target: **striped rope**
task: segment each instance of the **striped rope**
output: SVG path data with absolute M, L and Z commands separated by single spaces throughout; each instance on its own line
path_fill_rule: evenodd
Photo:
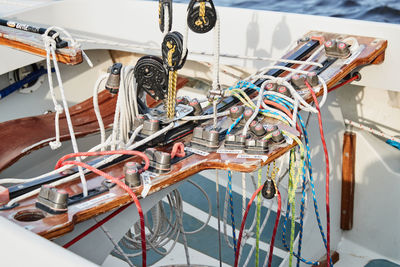
M 316 216 L 317 222 L 320 232 L 325 247 L 326 249 L 326 239 L 321 221 L 318 207 L 318 203 L 316 198 L 315 187 L 313 179 L 312 167 L 311 160 L 309 143 L 308 134 L 303 120 L 300 114 L 298 112 L 298 116 L 302 129 L 305 142 L 306 150 L 307 157 L 306 157 L 308 168 L 310 182 L 312 193 L 314 209 Z M 271 100 L 290 108 L 294 108 L 292 104 L 284 99 L 276 96 L 270 95 L 265 96 L 270 100 Z M 310 261 L 305 259 L 295 253 L 294 256 L 304 263 L 310 265 L 318 265 L 320 262 Z M 285 239 L 285 232 L 284 232 L 282 240 L 285 248 L 289 250 Z M 283 227 L 283 232 L 286 231 L 286 221 Z M 303 226 L 300 220 L 300 230 L 302 231 Z M 302 240 L 299 236 L 299 244 L 301 244 Z
M 228 129 L 227 132 L 227 134 L 231 134 L 230 133 L 236 125 L 240 122 L 244 115 L 243 114 L 235 120 Z
M 258 267 L 259 265 L 259 250 L 260 232 L 260 220 L 261 202 L 261 194 L 259 193 L 257 197 L 257 215 L 256 232 L 256 245 L 255 262 L 255 266 Z M 261 167 L 258 171 L 258 184 L 257 188 L 261 187 L 262 171 Z
M 236 256 L 237 245 L 236 240 L 235 226 L 234 213 L 233 201 L 232 186 L 232 173 L 229 169 L 228 174 L 228 185 L 229 199 L 231 218 L 232 231 L 234 250 Z
M 292 149 L 290 153 L 290 169 L 289 176 L 288 197 L 288 202 L 292 207 L 291 212 L 292 210 L 291 227 L 290 237 L 289 250 L 289 267 L 292 267 L 293 252 L 294 234 L 294 229 L 295 223 L 294 225 L 295 215 L 295 193 L 294 168 L 295 160 L 294 153 L 294 149 Z

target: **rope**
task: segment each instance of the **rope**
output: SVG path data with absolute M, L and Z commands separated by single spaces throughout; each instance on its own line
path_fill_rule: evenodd
M 317 222 L 323 242 L 326 248 L 326 240 L 324 232 L 319 213 L 318 204 L 316 197 L 315 188 L 313 179 L 311 159 L 310 152 L 308 136 L 304 122 L 299 113 L 298 116 L 301 125 L 306 146 L 307 158 L 307 162 L 310 182 L 312 193 L 314 208 L 315 213 Z M 286 106 L 291 107 L 291 103 L 281 98 L 272 95 L 266 97 L 282 105 Z M 301 260 L 303 262 L 309 265 L 319 265 L 319 262 L 307 260 L 299 256 L 298 254 L 294 253 L 294 256 Z M 283 237 L 283 243 L 286 249 L 290 250 L 289 249 Z M 300 232 L 302 228 L 302 223 L 300 221 Z M 299 236 L 299 244 L 301 241 L 301 236 Z
M 235 225 L 234 214 L 233 200 L 232 187 L 232 173 L 229 169 L 228 172 L 228 183 L 229 201 L 230 206 L 231 224 L 232 228 L 233 244 L 235 254 L 237 252 L 236 235 Z
M 168 94 L 167 103 L 167 116 L 169 119 L 173 119 L 175 115 L 176 94 L 177 75 L 177 71 L 173 70 L 169 70 Z M 171 44 L 170 42 L 167 42 L 167 47 L 169 48 L 167 57 L 169 67 L 173 67 L 173 63 L 172 60 L 173 54 L 175 51 L 176 46 Z
M 325 179 L 326 185 L 325 191 L 326 189 L 326 209 L 327 229 L 327 242 L 326 246 L 327 254 L 327 264 L 328 262 L 330 266 L 331 264 L 330 251 L 330 217 L 329 184 L 330 169 L 329 162 L 329 157 L 323 129 L 321 113 L 319 104 L 316 96 L 312 88 L 306 80 L 306 84 L 312 96 L 314 102 L 318 111 L 318 118 L 320 133 L 321 140 L 323 147 L 325 157 L 326 169 L 326 175 Z
M 221 239 L 220 220 L 220 209 L 219 190 L 219 179 L 218 170 L 216 170 L 216 193 L 217 209 L 218 227 L 218 249 L 219 263 L 220 267 L 222 267 L 222 254 L 221 247 L 222 249 Z
M 84 167 L 97 174 L 100 175 L 116 184 L 123 189 L 130 195 L 134 202 L 137 208 L 139 215 L 140 219 L 141 231 L 142 255 L 142 266 L 146 266 L 146 242 L 145 227 L 145 223 L 143 215 L 143 212 L 140 203 L 135 194 L 127 185 L 118 179 L 104 172 L 82 162 L 74 161 L 65 161 L 61 164 L 64 165 L 75 165 Z
M 259 266 L 259 249 L 260 231 L 260 224 L 261 206 L 261 196 L 262 195 L 258 194 L 257 199 L 257 215 L 256 234 L 256 247 L 255 262 L 255 266 Z M 262 171 L 261 167 L 258 171 L 258 186 L 259 188 L 262 184 L 261 182 L 262 176 Z
M 59 34 L 58 32 L 51 37 L 47 34 L 53 29 L 57 27 L 49 27 L 43 35 L 43 39 L 46 52 L 46 59 L 48 76 L 49 86 L 54 105 L 56 111 L 55 118 L 55 125 L 56 139 L 54 142 L 50 142 L 50 146 L 52 150 L 59 148 L 61 145 L 60 139 L 59 120 L 59 115 L 62 113 L 63 109 L 57 102 L 55 98 L 54 87 L 53 87 L 51 67 L 50 59 L 52 56 L 55 71 L 59 87 L 67 121 L 67 123 L 71 139 L 72 146 L 75 153 L 79 151 L 72 122 L 69 111 L 68 104 L 66 99 L 63 85 L 60 72 L 58 65 L 55 51 L 56 49 L 56 41 L 52 38 L 56 38 Z M 85 197 L 88 195 L 88 191 L 86 179 L 84 175 L 82 167 L 78 165 L 78 169 L 82 185 L 83 194 Z M 80 157 L 75 160 L 80 161 Z M 76 43 L 71 44 L 76 46 Z

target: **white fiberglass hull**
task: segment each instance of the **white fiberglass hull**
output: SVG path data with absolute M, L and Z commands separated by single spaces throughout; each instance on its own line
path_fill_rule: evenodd
M 383 141 L 366 133 L 359 133 L 357 148 L 354 230 L 343 232 L 340 228 L 341 164 L 344 118 L 365 122 L 392 135 L 400 132 L 400 100 L 397 76 L 397 64 L 400 60 L 400 26 L 388 24 L 284 13 L 226 8 L 218 8 L 221 19 L 221 53 L 246 56 L 279 57 L 302 35 L 311 30 L 317 30 L 371 36 L 388 40 L 388 47 L 384 64 L 365 67 L 361 72 L 363 80 L 329 95 L 327 103 L 323 110 L 324 127 L 331 161 L 331 248 L 340 252 L 341 258 L 336 266 L 362 266 L 371 259 L 381 258 L 400 263 L 399 249 L 400 235 L 397 229 L 400 219 L 396 211 L 400 196 L 397 191 L 400 172 L 399 151 L 386 145 Z M 107 49 L 144 53 L 159 54 L 158 48 L 162 38 L 157 21 L 157 2 L 121 1 L 62 1 L 48 3 L 19 12 L 13 11 L 11 18 L 40 25 L 57 25 L 67 29 L 77 38 L 98 40 L 90 43 L 82 42 L 82 48 L 92 50 L 89 54 L 95 62 L 95 69 L 90 69 L 85 63 L 74 67 L 61 67 L 69 104 L 77 103 L 91 96 L 93 85 L 98 75 L 112 64 Z M 29 95 L 13 94 L 2 100 L 0 106 L 1 121 L 40 114 L 52 107 L 47 85 L 45 82 L 39 90 Z M 316 117 L 310 120 L 309 131 L 312 150 L 313 169 L 315 173 L 316 188 L 323 224 L 325 226 L 324 201 L 324 164 Z M 308 195 L 308 214 L 305 223 L 302 255 L 306 258 L 318 259 L 325 254 L 312 209 L 312 198 Z M 101 265 L 113 247 L 99 230 L 72 249 L 75 253 Z M 54 164 L 52 159 L 40 160 L 33 154 L 1 174 L 1 177 L 30 177 L 50 169 Z M 74 260 L 83 266 L 90 265 L 86 260 L 81 259 L 45 240 L 39 241 L 28 232 L 25 237 L 20 237 L 20 243 L 25 239 L 35 244 L 26 249 L 32 251 L 32 255 L 41 255 L 45 249 L 51 255 L 60 255 L 65 266 L 71 266 Z M 43 60 L 41 58 L 0 46 L 0 73 L 4 74 L 20 67 Z M 51 257 L 20 257 L 20 250 L 13 249 L 12 236 L 4 235 L 0 247 L 4 253 L 3 261 L 24 264 L 47 266 L 53 265 L 55 259 Z M 118 237 L 125 233 L 136 217 L 136 211 L 132 207 L 107 226 L 113 235 Z M 189 33 L 188 51 L 212 53 L 212 33 L 197 35 Z M 251 68 L 261 68 L 268 62 L 221 57 L 222 63 Z M 186 5 L 175 4 L 173 30 L 184 31 Z M 89 221 L 80 225 L 77 230 L 55 241 L 61 245 L 94 222 Z M 13 231 L 24 236 L 24 230 L 17 230 L 7 222 L 0 220 L 2 232 Z M 211 56 L 190 54 L 188 60 L 213 61 Z M 165 192 L 141 202 L 149 207 L 164 196 Z M 234 178 L 234 191 L 241 193 L 240 176 Z M 94 141 L 90 137 L 81 142 L 83 148 L 90 147 Z M 175 263 L 185 263 L 185 257 L 172 253 L 177 257 Z M 282 252 L 282 265 L 287 266 L 287 252 Z M 213 172 L 203 172 L 207 178 L 213 180 Z M 198 257 L 199 263 L 207 264 L 207 258 Z M 48 149 L 44 149 L 43 155 L 53 153 Z M 223 177 L 220 185 L 226 186 L 226 181 Z M 4 82 L 6 75 L 2 75 L 0 82 Z M 97 248 L 91 247 L 94 242 Z M 24 166 L 38 166 L 33 168 Z

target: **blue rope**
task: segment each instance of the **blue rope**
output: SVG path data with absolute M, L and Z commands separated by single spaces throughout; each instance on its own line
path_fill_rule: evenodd
M 237 246 L 236 239 L 235 227 L 234 216 L 233 200 L 232 179 L 232 173 L 229 169 L 228 174 L 228 188 L 229 198 L 230 208 L 231 220 L 232 232 L 234 249 L 235 255 L 236 253 Z M 241 116 L 236 119 L 228 129 L 227 132 L 228 135 L 232 130 L 240 121 L 243 117 L 243 113 Z
M 313 179 L 310 151 L 308 136 L 304 122 L 300 114 L 298 112 L 298 117 L 303 131 L 306 147 L 307 155 L 306 159 L 304 159 L 308 166 L 308 170 L 310 179 L 310 183 L 312 191 L 313 200 L 314 208 L 320 233 L 325 247 L 326 249 L 326 239 L 320 217 L 318 207 Z M 294 257 L 298 258 L 297 266 L 299 266 L 300 260 L 306 264 L 312 265 L 319 264 L 318 262 L 308 261 L 301 257 L 301 251 L 303 232 L 304 217 L 305 201 L 305 183 L 306 179 L 305 172 L 305 164 L 303 164 L 303 173 L 302 194 L 300 214 L 300 224 L 299 235 L 298 254 L 294 253 Z M 278 96 L 272 95 L 264 95 L 268 99 L 274 101 L 288 108 L 293 109 L 293 104 L 286 100 Z M 244 81 L 240 81 L 233 87 L 228 88 L 228 90 L 236 89 L 241 88 L 250 88 L 259 91 L 260 88 L 249 82 Z M 289 218 L 290 208 L 290 203 L 288 203 L 287 210 L 283 226 L 283 233 L 282 240 L 285 248 L 289 251 L 289 249 L 286 243 L 286 225 Z M 261 112 L 274 114 L 275 115 L 280 116 L 279 114 L 268 110 L 262 109 Z M 228 134 L 237 123 L 235 121 L 233 126 L 228 129 Z M 231 216 L 233 219 L 233 208 L 231 205 Z M 333 267 L 332 258 L 331 260 L 331 264 Z M 230 187 L 230 195 L 232 191 Z M 233 222 L 233 230 L 234 228 L 234 220 Z M 228 178 L 230 177 L 228 171 Z
M 244 116 L 243 113 L 241 116 L 236 119 L 228 129 L 226 134 L 230 134 L 230 133 L 232 130 L 240 121 Z
M 304 122 L 300 114 L 298 112 L 298 117 L 303 131 L 307 154 L 306 161 L 308 168 L 313 199 L 314 208 L 317 220 L 317 222 L 320 232 L 325 247 L 326 249 L 326 239 L 320 217 L 319 213 L 318 204 L 316 197 L 315 188 L 313 178 L 311 159 L 308 135 Z M 301 251 L 303 228 L 304 211 L 305 199 L 305 175 L 303 171 L 303 181 L 301 207 L 300 221 L 299 240 L 299 249 L 298 254 L 294 254 L 299 260 L 307 264 L 312 265 L 318 263 L 316 262 L 308 261 L 300 257 Z M 266 95 L 267 98 L 283 105 L 290 108 L 293 108 L 293 105 L 288 101 L 282 98 L 272 95 Z M 289 211 L 288 209 L 283 228 L 283 242 L 286 249 L 288 249 L 285 239 L 286 231 L 286 221 L 288 218 Z M 288 207 L 290 210 L 290 205 L 288 202 Z M 331 260 L 331 264 L 333 267 L 332 258 Z M 299 266 L 299 262 L 298 260 L 297 266 Z
M 236 256 L 237 245 L 236 240 L 235 226 L 234 215 L 233 201 L 232 188 L 232 173 L 229 169 L 228 174 L 228 181 L 229 199 L 230 207 L 231 219 L 232 231 L 234 250 Z

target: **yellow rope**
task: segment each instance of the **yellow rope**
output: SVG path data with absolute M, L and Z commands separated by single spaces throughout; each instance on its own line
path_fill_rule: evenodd
M 160 0 L 159 3 L 158 11 L 159 15 L 159 25 L 161 25 L 162 24 L 161 15 L 162 2 Z
M 203 2 L 200 2 L 199 11 L 199 17 L 196 21 L 196 23 L 195 21 L 196 26 L 200 26 L 204 23 L 205 24 L 207 24 L 205 17 L 206 9 L 206 5 L 205 1 L 201 1 Z
M 177 71 L 171 71 L 170 69 L 169 74 L 168 90 L 167 105 L 167 116 L 169 119 L 173 119 L 175 115 L 176 94 L 177 75 Z M 172 60 L 173 54 L 175 51 L 176 46 L 171 44 L 170 42 L 167 42 L 167 46 L 169 50 L 167 55 L 168 65 L 173 68 L 173 64 Z

